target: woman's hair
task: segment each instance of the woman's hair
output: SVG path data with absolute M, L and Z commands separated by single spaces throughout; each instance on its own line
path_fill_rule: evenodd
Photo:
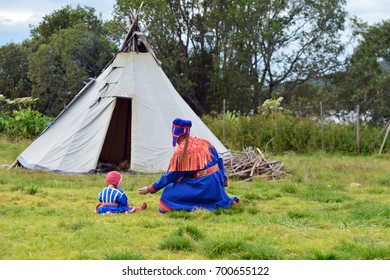
M 183 134 L 179 137 L 180 141 L 181 143 L 181 141 L 185 141 L 184 150 L 183 148 L 182 159 L 187 151 L 189 140 L 189 135 L 190 134 L 186 133 L 184 134 Z

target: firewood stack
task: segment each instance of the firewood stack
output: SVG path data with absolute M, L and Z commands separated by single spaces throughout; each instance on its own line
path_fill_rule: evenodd
M 263 154 L 260 149 L 251 147 L 247 147 L 241 152 L 230 152 L 223 155 L 225 171 L 228 177 L 235 177 L 241 180 L 248 181 L 255 179 L 279 179 L 283 175 L 288 173 L 287 171 L 283 170 L 284 164 L 278 160 L 276 160 L 269 162 L 266 160 Z

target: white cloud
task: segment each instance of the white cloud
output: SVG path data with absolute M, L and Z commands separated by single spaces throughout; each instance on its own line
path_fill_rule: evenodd
M 346 8 L 350 16 L 356 16 L 366 22 L 370 24 L 374 24 L 382 21 L 383 20 L 390 20 L 390 6 L 388 0 L 348 0 Z
M 78 4 L 83 7 L 87 6 L 95 8 L 97 16 L 101 14 L 103 19 L 107 19 L 111 18 L 113 7 L 117 0 L 103 0 L 99 1 L 93 0 L 73 0 L 69 1 L 61 0 L 11 0 L 9 1 L 0 1 L 0 46 L 11 42 L 20 43 L 24 40 L 29 38 L 30 34 L 30 26 L 36 26 L 41 22 L 44 16 L 52 13 L 56 10 L 58 10 L 67 5 L 71 5 L 74 9 Z
M 8 25 L 12 25 L 22 23 L 29 22 L 32 18 L 34 14 L 32 12 L 28 11 L 21 11 L 19 12 L 15 11 L 1 10 L 0 13 L 0 24 Z

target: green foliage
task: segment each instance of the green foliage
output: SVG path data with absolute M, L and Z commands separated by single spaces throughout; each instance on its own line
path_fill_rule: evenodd
M 82 22 L 66 29 L 61 29 L 50 36 L 49 42 L 40 45 L 37 51 L 32 54 L 29 58 L 29 77 L 33 83 L 32 92 L 33 96 L 39 97 L 38 109 L 42 112 L 49 115 L 57 115 L 83 87 L 83 82 L 88 80 L 89 77 L 97 77 L 112 58 L 116 47 L 111 43 L 101 33 L 105 31 L 101 28 L 93 29 L 86 23 Z
M 346 0 L 312 2 L 303 0 L 275 1 L 268 2 L 256 1 L 199 1 L 143 0 L 131 1 L 116 1 L 115 14 L 121 22 L 128 13 L 129 8 L 136 10 L 144 3 L 139 13 L 142 24 L 149 27 L 145 31 L 157 55 L 163 63 L 164 70 L 178 91 L 196 112 L 200 114 L 221 110 L 220 105 L 225 98 L 229 111 L 254 112 L 263 101 L 278 93 L 288 93 L 303 80 L 308 80 L 318 74 L 337 70 L 341 64 L 338 58 L 344 47 L 340 39 L 340 34 L 344 27 Z
M 220 117 L 204 116 L 202 119 L 218 138 L 231 150 L 240 151 L 245 147 L 259 147 L 263 152 L 270 153 L 275 153 L 279 154 L 288 152 L 307 153 L 314 153 L 322 149 L 322 141 L 324 141 L 324 152 L 334 153 L 357 154 L 356 133 L 356 126 L 352 123 L 336 123 L 330 122 L 324 123 L 324 133 L 322 137 L 321 132 L 321 125 L 318 121 L 310 119 L 306 117 L 294 117 L 284 112 L 278 112 L 277 123 L 275 121 L 275 114 L 256 115 L 250 116 L 242 116 L 227 114 L 225 121 Z M 383 127 L 366 123 L 360 125 L 361 154 L 369 154 L 373 152 L 371 147 Z M 223 137 L 223 128 L 225 125 L 225 137 Z M 388 144 L 386 144 L 384 150 L 388 151 Z M 377 151 L 380 146 L 375 147 Z
M 0 133 L 2 133 L 13 139 L 26 138 L 34 138 L 45 129 L 52 119 L 51 117 L 43 116 L 40 112 L 27 108 L 28 109 L 15 110 L 10 114 L 3 114 L 0 120 Z
M 19 45 L 11 43 L 0 48 L 0 93 L 9 98 L 15 98 L 23 96 L 32 96 L 40 99 L 36 108 L 43 114 L 56 116 L 83 86 L 83 82 L 98 76 L 116 52 L 117 47 L 110 39 L 108 25 L 104 24 L 102 19 L 95 15 L 95 8 L 78 6 L 73 9 L 70 4 L 50 14 L 45 16 L 41 22 L 31 30 L 32 39 L 26 41 Z
M 276 99 L 268 99 L 263 102 L 260 109 L 258 109 L 258 112 L 260 112 L 265 115 L 268 114 L 276 114 L 278 110 L 279 111 L 283 111 L 283 107 L 281 107 L 281 104 L 284 98 L 282 97 L 280 97 Z
M 12 99 L 20 97 L 29 95 L 31 91 L 31 83 L 27 76 L 28 66 L 28 59 L 27 59 L 31 52 L 31 49 L 29 48 L 27 43 L 18 44 L 10 43 L 0 47 L 0 94 Z
M 77 25 L 81 23 L 85 23 L 89 26 L 91 30 L 96 29 L 101 29 L 101 20 L 95 14 L 95 9 L 91 7 L 82 7 L 78 4 L 76 8 L 72 8 L 71 5 L 66 5 L 60 9 L 55 11 L 48 15 L 44 15 L 42 22 L 41 22 L 31 30 L 31 35 L 33 36 L 33 40 L 42 43 L 48 43 L 52 35 L 57 34 L 61 30 L 70 29 Z
M 9 99 L 4 96 L 0 93 L 0 106 L 1 112 L 0 114 L 9 114 L 16 110 L 32 108 L 34 108 L 35 104 L 38 100 L 37 98 L 27 97 L 21 97 L 13 99 Z
M 390 77 L 389 65 L 390 59 L 389 53 L 390 39 L 390 21 L 386 20 L 371 26 L 357 22 L 356 21 L 353 29 L 355 34 L 358 38 L 358 44 L 355 49 L 348 67 L 345 72 L 333 75 L 333 81 L 332 90 L 336 96 L 336 100 L 341 106 L 336 109 L 339 114 L 347 113 L 354 107 L 360 104 L 360 112 L 370 120 L 376 123 L 387 122 L 390 116 L 390 110 L 388 105 L 390 101 L 389 95 Z

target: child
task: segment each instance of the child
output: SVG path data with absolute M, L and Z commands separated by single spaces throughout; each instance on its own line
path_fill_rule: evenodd
M 112 171 L 107 174 L 106 178 L 106 182 L 107 186 L 99 193 L 98 198 L 100 202 L 96 207 L 96 212 L 100 214 L 119 213 L 132 213 L 139 210 L 144 210 L 147 206 L 145 202 L 140 206 L 137 207 L 128 205 L 128 200 L 127 196 L 123 190 L 119 188 L 122 179 L 122 175 L 117 171 Z

